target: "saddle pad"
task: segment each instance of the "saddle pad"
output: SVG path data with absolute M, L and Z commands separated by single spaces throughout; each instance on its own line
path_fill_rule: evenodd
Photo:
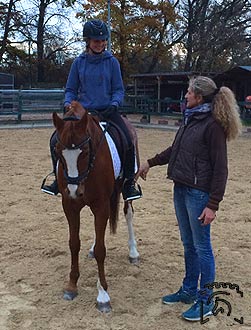
M 105 132 L 105 135 L 109 148 L 113 164 L 114 174 L 115 179 L 117 179 L 119 177 L 121 170 L 121 161 L 115 144 L 113 140 L 108 132 Z M 104 122 L 99 122 L 100 126 L 103 131 L 105 130 L 105 127 L 103 127 L 107 124 Z

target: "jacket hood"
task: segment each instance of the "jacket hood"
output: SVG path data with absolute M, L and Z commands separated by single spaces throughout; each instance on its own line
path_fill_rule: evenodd
M 100 54 L 88 54 L 87 52 L 83 52 L 80 56 L 81 58 L 85 58 L 89 63 L 98 63 L 104 60 L 109 59 L 114 56 L 111 53 L 111 52 L 105 50 Z

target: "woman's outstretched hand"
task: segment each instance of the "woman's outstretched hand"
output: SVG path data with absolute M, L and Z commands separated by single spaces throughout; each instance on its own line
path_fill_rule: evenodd
M 146 161 L 145 163 L 141 165 L 135 177 L 135 178 L 137 181 L 140 176 L 143 180 L 146 180 L 146 177 L 148 172 L 150 168 L 149 163 Z

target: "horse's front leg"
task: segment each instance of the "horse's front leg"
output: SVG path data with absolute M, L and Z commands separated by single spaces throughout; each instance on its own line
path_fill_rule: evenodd
M 124 214 L 127 222 L 128 230 L 129 239 L 128 237 L 129 256 L 129 259 L 130 263 L 137 265 L 139 264 L 140 260 L 139 252 L 137 250 L 137 244 L 135 238 L 134 230 L 133 225 L 133 217 L 134 213 L 132 205 L 132 202 L 125 202 L 124 205 Z
M 97 283 L 98 294 L 97 301 L 97 307 L 99 311 L 107 313 L 111 311 L 111 307 L 109 294 L 107 292 L 107 288 L 108 288 L 105 276 L 104 265 L 104 261 L 106 256 L 105 237 L 105 233 L 107 222 L 109 215 L 109 208 L 108 203 L 100 203 L 98 208 L 92 209 L 95 217 L 95 232 L 96 238 L 94 248 L 94 255 L 97 262 L 98 268 L 98 273 L 99 277 Z M 104 205 L 107 204 L 107 207 Z M 101 207 L 102 204 L 102 210 Z
M 65 214 L 67 218 L 69 226 L 69 244 L 71 255 L 71 269 L 69 277 L 69 281 L 64 290 L 64 299 L 67 300 L 72 300 L 76 297 L 78 293 L 77 286 L 77 282 L 80 274 L 79 271 L 79 262 L 80 240 L 79 236 L 80 222 L 80 211 L 75 211 L 72 206 L 71 208 L 68 212 L 66 208 L 65 210 Z

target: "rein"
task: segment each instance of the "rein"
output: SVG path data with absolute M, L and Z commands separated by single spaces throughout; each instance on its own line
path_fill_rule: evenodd
M 62 156 L 60 158 L 61 164 L 62 162 L 64 176 L 67 181 L 67 184 L 78 185 L 82 182 L 86 180 L 92 168 L 93 168 L 97 153 L 99 150 L 104 140 L 108 127 L 108 125 L 107 124 L 104 130 L 102 130 L 102 135 L 98 145 L 94 154 L 93 150 L 93 146 L 91 136 L 88 136 L 81 141 L 78 145 L 72 144 L 72 146 L 70 147 L 65 146 L 61 141 L 58 135 L 57 136 L 57 141 L 64 149 L 71 150 L 75 150 L 79 149 L 82 151 L 84 150 L 80 149 L 87 144 L 88 144 L 88 153 L 89 157 L 87 169 L 79 175 L 77 177 L 73 177 L 69 176 L 65 167 L 65 163 Z M 64 120 L 69 121 L 75 121 L 81 119 L 79 118 L 74 116 L 71 116 L 64 118 Z

